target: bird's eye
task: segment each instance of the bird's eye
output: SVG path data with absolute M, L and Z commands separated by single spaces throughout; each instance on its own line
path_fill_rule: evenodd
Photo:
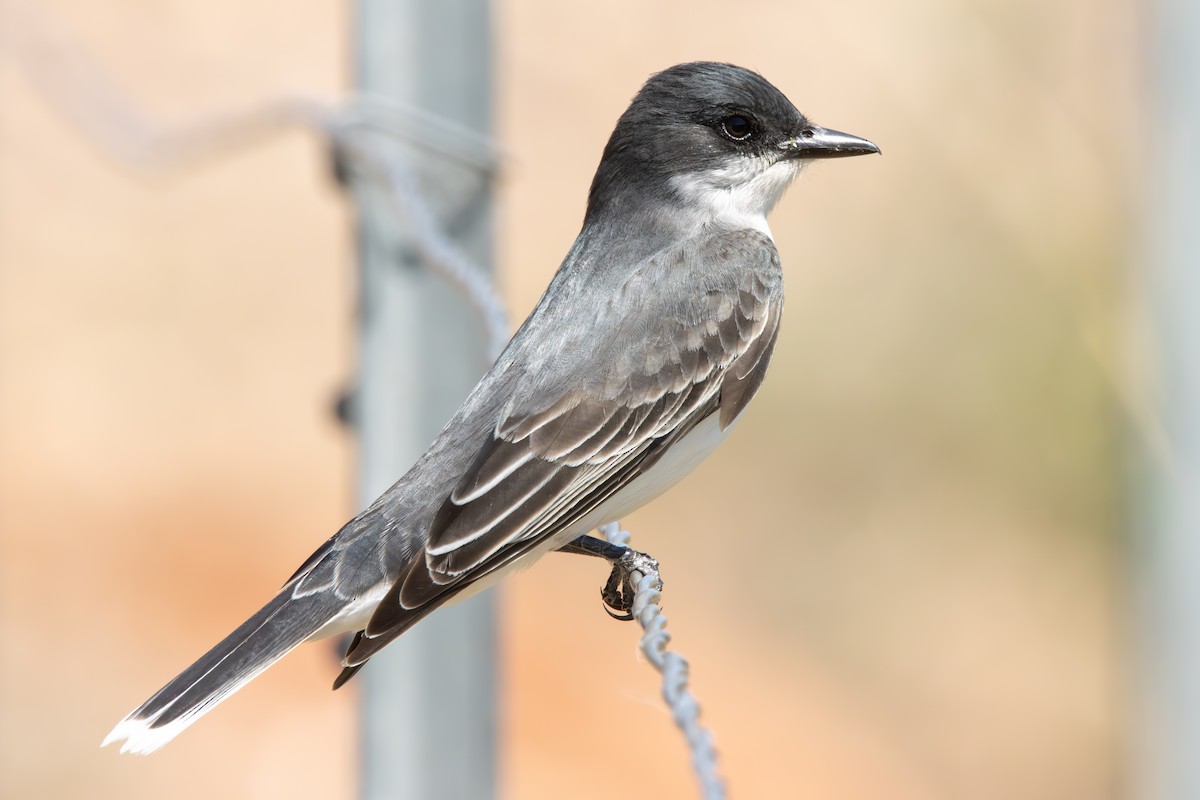
M 722 119 L 720 123 L 720 128 L 722 133 L 729 138 L 735 141 L 746 141 L 752 137 L 754 130 L 753 122 L 746 116 L 739 114 L 733 114 Z

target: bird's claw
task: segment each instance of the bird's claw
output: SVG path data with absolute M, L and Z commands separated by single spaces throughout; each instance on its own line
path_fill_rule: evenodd
M 612 570 L 601 593 L 606 613 L 615 620 L 629 621 L 634 619 L 633 609 L 637 587 L 633 579 L 633 573 L 638 573 L 642 576 L 651 575 L 657 576 L 659 572 L 659 563 L 648 555 L 627 547 L 625 552 L 617 559 L 612 562 Z

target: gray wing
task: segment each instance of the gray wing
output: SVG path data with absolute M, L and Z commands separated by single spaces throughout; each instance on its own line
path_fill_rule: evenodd
M 708 236 L 646 261 L 600 309 L 575 309 L 575 313 L 622 314 L 599 325 L 582 326 L 585 342 L 567 337 L 553 348 L 542 347 L 513 366 L 524 374 L 492 435 L 433 518 L 424 549 L 395 583 L 346 657 L 346 665 L 358 665 L 447 597 L 489 573 L 508 564 L 589 513 L 648 468 L 670 444 L 711 413 L 720 413 L 720 427 L 727 428 L 745 407 L 763 380 L 776 337 L 782 304 L 782 278 L 776 250 L 767 238 L 750 230 Z

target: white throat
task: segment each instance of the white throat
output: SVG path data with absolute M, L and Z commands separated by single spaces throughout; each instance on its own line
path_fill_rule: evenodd
M 772 162 L 763 157 L 747 157 L 720 169 L 683 174 L 672 178 L 672 186 L 682 199 L 686 207 L 701 218 L 696 221 L 702 225 L 714 222 L 740 229 L 753 229 L 771 237 L 766 218 L 801 170 L 804 162 L 789 159 Z

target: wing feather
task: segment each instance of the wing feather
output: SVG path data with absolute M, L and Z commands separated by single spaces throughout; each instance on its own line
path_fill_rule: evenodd
M 567 474 L 566 468 L 552 461 L 533 459 L 521 466 L 519 478 L 506 480 L 477 500 L 459 504 L 451 500 L 443 503 L 432 523 L 439 536 L 436 544 L 431 536 L 425 551 L 431 555 L 443 555 L 468 545 L 501 525 L 505 530 L 520 526 L 520 519 L 508 521 L 511 515 L 550 484 L 553 492 L 561 491 L 562 476 Z
M 503 439 L 491 438 L 488 446 L 481 450 L 474 467 L 468 471 L 462 480 L 451 493 L 451 500 L 459 506 L 476 499 L 497 486 L 504 479 L 533 458 L 533 453 L 528 448 L 514 445 Z
M 757 231 L 712 234 L 689 242 L 681 250 L 646 260 L 620 290 L 617 296 L 641 298 L 630 317 L 613 320 L 603 340 L 573 343 L 564 349 L 574 371 L 565 374 L 555 352 L 524 352 L 514 366 L 523 376 L 478 458 L 433 517 L 424 551 L 415 553 L 409 569 L 400 575 L 345 660 L 349 668 L 359 664 L 444 599 L 576 524 L 648 469 L 673 443 L 707 415 L 719 411 L 722 429 L 733 423 L 760 385 L 775 342 L 782 300 L 782 278 L 774 246 Z

